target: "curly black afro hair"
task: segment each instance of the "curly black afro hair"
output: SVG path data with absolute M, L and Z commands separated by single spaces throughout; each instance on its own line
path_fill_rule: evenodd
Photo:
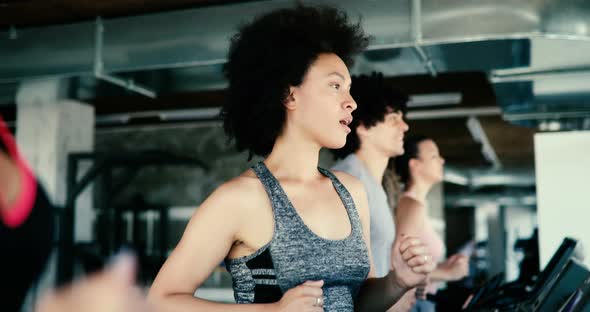
M 394 89 L 391 85 L 386 83 L 382 74 L 376 73 L 372 73 L 370 76 L 366 75 L 356 76 L 352 76 L 351 94 L 358 106 L 356 110 L 352 112 L 353 120 L 350 126 L 351 132 L 347 137 L 345 146 L 340 149 L 331 150 L 336 158 L 343 158 L 357 151 L 360 147 L 360 139 L 357 132 L 357 127 L 361 124 L 369 128 L 384 120 L 385 116 L 390 112 L 402 112 L 405 116 L 406 110 L 406 106 L 409 99 L 408 96 Z
M 224 129 L 230 140 L 234 138 L 238 151 L 249 150 L 249 160 L 253 155 L 266 156 L 272 151 L 275 141 L 282 131 L 286 120 L 286 110 L 284 104 L 289 93 L 289 87 L 301 84 L 308 69 L 321 53 L 333 53 L 339 56 L 348 66 L 352 65 L 354 56 L 368 47 L 369 37 L 365 35 L 360 23 L 350 23 L 346 14 L 336 9 L 327 7 L 311 7 L 299 5 L 293 8 L 280 9 L 258 17 L 252 22 L 241 27 L 231 40 L 227 62 L 224 68 L 224 73 L 229 82 L 227 101 L 221 111 Z

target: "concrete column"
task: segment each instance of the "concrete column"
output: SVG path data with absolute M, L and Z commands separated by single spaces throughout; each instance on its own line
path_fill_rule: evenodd
M 483 241 L 487 241 L 487 255 L 489 262 L 488 272 L 491 276 L 500 272 L 504 271 L 505 265 L 505 245 L 504 241 L 505 237 L 502 214 L 502 209 L 497 204 L 491 203 L 483 203 L 475 207 L 475 240 L 478 242 Z
M 66 99 L 69 91 L 68 80 L 48 79 L 24 82 L 20 85 L 16 95 L 17 110 L 16 139 L 23 156 L 29 163 L 54 204 L 60 208 L 64 205 L 66 197 L 67 158 L 70 152 L 92 151 L 94 144 L 94 107 L 75 101 Z M 87 191 L 80 198 L 76 212 L 75 228 L 74 232 L 76 240 L 89 240 L 91 236 L 92 209 L 91 192 Z M 48 287 L 52 287 L 55 283 L 56 269 L 56 252 L 54 251 L 48 264 L 45 274 L 39 284 L 39 292 Z
M 505 272 L 506 264 L 506 236 L 504 224 L 504 207 L 496 206 L 496 211 L 489 214 L 487 219 L 488 231 L 488 244 L 489 272 L 490 276 L 503 272 Z

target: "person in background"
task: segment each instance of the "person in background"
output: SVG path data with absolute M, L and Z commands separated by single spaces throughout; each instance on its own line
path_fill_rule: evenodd
M 408 97 L 398 92 L 388 85 L 381 74 L 374 73 L 370 75 L 363 75 L 352 78 L 351 94 L 358 106 L 353 113 L 353 120 L 349 126 L 351 131 L 343 148 L 331 151 L 338 158 L 342 158 L 331 168 L 349 174 L 359 179 L 363 184 L 366 191 L 370 211 L 371 245 L 376 277 L 384 277 L 390 272 L 391 254 L 396 232 L 392 210 L 388 203 L 385 191 L 381 184 L 389 159 L 402 154 L 404 133 L 409 129 L 404 119 Z M 405 294 L 400 301 L 395 304 L 390 311 L 409 311 L 415 302 L 414 289 Z
M 52 248 L 53 232 L 53 207 L 43 189 L 37 182 L 32 172 L 24 160 L 20 155 L 14 139 L 0 116 L 0 255 L 0 275 L 6 286 L 1 293 L 0 310 L 5 311 L 19 311 L 21 306 L 30 287 L 43 271 Z
M 404 186 L 404 191 L 399 198 L 399 202 L 395 210 L 396 225 L 399 231 L 420 237 L 432 254 L 434 263 L 439 263 L 429 276 L 429 281 L 424 287 L 417 290 L 418 296 L 423 299 L 418 301 L 413 311 L 435 311 L 435 303 L 424 299 L 426 294 L 435 294 L 440 282 L 456 281 L 468 276 L 468 258 L 460 254 L 455 254 L 444 260 L 445 250 L 445 245 L 439 234 L 435 231 L 428 215 L 428 208 L 426 198 L 428 193 L 435 184 L 442 182 L 444 170 L 444 160 L 441 156 L 437 146 L 433 140 L 424 136 L 415 136 L 406 139 L 404 143 L 404 154 L 395 158 L 395 170 Z
M 53 207 L 44 189 L 37 181 L 32 171 L 20 154 L 14 139 L 0 115 L 0 273 L 4 286 L 0 294 L 0 311 L 13 312 L 20 311 L 29 289 L 42 273 L 51 252 L 53 241 Z M 57 290 L 51 290 L 43 296 L 36 308 L 38 312 L 58 312 L 129 311 L 149 311 L 148 303 L 134 285 L 135 265 L 133 256 L 126 255 L 120 257 L 107 269 Z

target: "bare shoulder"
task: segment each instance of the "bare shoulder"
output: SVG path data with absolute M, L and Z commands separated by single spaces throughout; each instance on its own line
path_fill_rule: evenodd
M 427 217 L 426 208 L 423 203 L 407 196 L 403 196 L 400 200 L 398 205 L 396 209 L 395 220 L 396 218 L 396 226 L 401 232 L 405 232 L 407 234 L 415 234 L 419 233 L 425 224 Z
M 240 175 L 233 178 L 222 184 L 218 189 L 219 192 L 223 192 L 225 194 L 229 194 L 247 196 L 253 192 L 264 192 L 264 189 L 260 181 L 252 171 L 251 168 Z
M 249 170 L 242 174 L 227 181 L 219 186 L 203 203 L 200 208 L 216 207 L 223 208 L 224 211 L 229 212 L 234 212 L 248 210 L 249 207 L 255 207 L 262 202 L 267 199 L 266 191 L 254 173 Z
M 357 178 L 347 173 L 340 171 L 334 170 L 333 173 L 344 186 L 351 194 L 355 199 L 359 196 L 366 197 L 365 190 L 363 183 Z
M 402 196 L 399 201 L 399 203 L 397 209 L 402 210 L 406 212 L 420 212 L 426 209 L 425 208 L 423 204 L 423 203 L 412 198 L 407 196 Z
M 357 178 L 347 173 L 340 171 L 333 171 L 334 174 L 338 179 L 341 182 L 351 195 L 358 211 L 362 219 L 365 221 L 369 219 L 369 212 L 368 201 L 366 192 L 364 184 Z

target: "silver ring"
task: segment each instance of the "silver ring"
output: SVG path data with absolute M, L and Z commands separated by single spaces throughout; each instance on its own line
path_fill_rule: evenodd
M 424 262 L 427 263 L 428 261 L 428 256 L 426 255 L 424 255 Z
M 320 307 L 323 306 L 323 302 L 322 297 L 316 297 L 316 302 L 315 306 L 316 306 Z

